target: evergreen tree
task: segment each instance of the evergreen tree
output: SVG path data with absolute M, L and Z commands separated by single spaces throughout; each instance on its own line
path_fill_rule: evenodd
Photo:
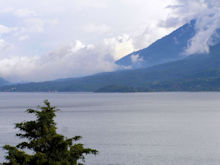
M 46 99 L 45 105 L 38 110 L 28 109 L 26 113 L 35 114 L 37 119 L 33 121 L 29 121 L 18 123 L 16 124 L 16 128 L 20 129 L 21 133 L 16 134 L 16 136 L 26 139 L 26 141 L 22 142 L 16 146 L 5 145 L 4 148 L 7 152 L 7 157 L 6 155 L 7 162 L 4 163 L 4 165 L 84 165 L 81 163 L 78 161 L 84 162 L 86 154 L 92 154 L 97 155 L 97 150 L 92 149 L 88 148 L 84 148 L 83 144 L 77 143 L 77 141 L 82 137 L 76 136 L 72 138 L 67 138 L 60 134 L 56 133 L 56 123 L 54 122 L 55 112 L 57 111 L 56 107 L 51 106 L 49 102 Z M 25 153 L 22 149 L 27 149 L 31 151 L 32 154 Z

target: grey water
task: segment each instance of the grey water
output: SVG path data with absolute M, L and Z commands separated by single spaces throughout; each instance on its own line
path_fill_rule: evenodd
M 0 93 L 0 163 L 4 160 L 5 153 L 2 149 L 3 145 L 8 144 L 15 145 L 20 141 L 15 135 L 17 131 L 14 127 L 14 123 L 33 119 L 35 118 L 24 112 L 28 108 L 37 108 L 37 105 L 42 105 L 43 100 L 47 99 L 60 110 L 55 119 L 57 123 L 58 132 L 70 137 L 77 135 L 83 136 L 81 142 L 87 147 L 98 149 L 100 153 L 96 156 L 88 156 L 85 165 L 220 165 L 220 93 L 210 92 L 186 93 L 188 92 L 177 92 L 175 93 L 116 93 L 112 94 L 84 93 Z

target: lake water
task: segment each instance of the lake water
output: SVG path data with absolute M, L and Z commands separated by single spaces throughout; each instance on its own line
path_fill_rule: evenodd
M 0 144 L 1 148 L 5 144 L 17 144 L 18 140 L 15 136 L 16 131 L 14 128 L 14 123 L 32 119 L 34 118 L 23 112 L 28 108 L 36 108 L 37 105 L 42 105 L 43 100 L 48 99 L 52 104 L 57 106 L 61 111 L 57 113 L 56 121 L 58 128 L 58 132 L 70 137 L 77 135 L 83 136 L 82 142 L 88 147 L 95 148 L 100 151 L 97 156 L 91 156 L 87 157 L 86 165 L 220 165 L 220 93 L 201 93 L 131 93 L 117 94 L 75 93 L 0 93 Z M 4 153 L 0 148 L 0 162 L 3 161 Z

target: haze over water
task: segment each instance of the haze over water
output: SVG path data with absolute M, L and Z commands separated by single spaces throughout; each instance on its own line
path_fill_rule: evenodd
M 32 119 L 34 118 L 24 113 L 27 108 L 36 108 L 37 105 L 42 105 L 43 100 L 47 99 L 60 110 L 57 114 L 56 120 L 58 128 L 58 132 L 70 137 L 77 135 L 83 136 L 82 143 L 89 147 L 99 149 L 99 154 L 95 157 L 93 156 L 87 157 L 86 165 L 220 165 L 220 93 L 208 92 L 210 93 L 203 92 L 201 93 L 127 93 L 121 94 L 117 93 L 113 94 L 79 93 L 0 93 L 0 144 L 1 148 L 5 144 L 17 144 L 19 139 L 15 135 L 14 123 Z M 0 150 L 0 162 L 2 162 L 4 155 L 2 150 Z

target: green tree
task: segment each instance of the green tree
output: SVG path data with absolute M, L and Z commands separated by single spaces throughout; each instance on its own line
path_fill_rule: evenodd
M 60 134 L 56 133 L 56 123 L 54 122 L 55 112 L 57 111 L 56 107 L 50 105 L 50 104 L 46 99 L 45 106 L 40 107 L 40 110 L 27 109 L 27 113 L 34 114 L 37 119 L 33 121 L 29 121 L 18 123 L 16 124 L 16 128 L 20 129 L 21 133 L 15 135 L 19 137 L 26 140 L 22 142 L 16 146 L 5 145 L 3 149 L 7 150 L 7 154 L 6 159 L 8 161 L 2 164 L 6 165 L 84 165 L 78 161 L 85 162 L 85 155 L 92 154 L 96 155 L 98 151 L 94 149 L 84 148 L 83 144 L 78 143 L 76 142 L 82 138 L 80 136 L 76 136 L 72 138 L 67 138 Z M 23 149 L 28 149 L 33 154 L 25 153 Z

